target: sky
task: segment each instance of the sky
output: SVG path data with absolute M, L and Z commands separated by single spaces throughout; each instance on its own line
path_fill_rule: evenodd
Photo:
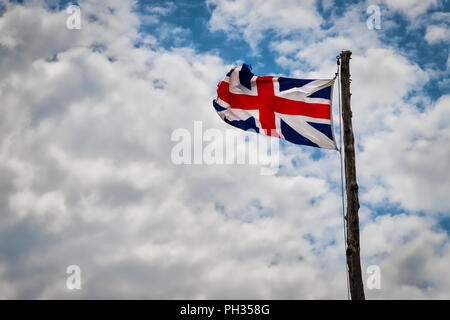
M 194 122 L 201 121 L 203 129 L 215 129 L 223 133 L 231 128 L 218 117 L 212 106 L 217 84 L 233 66 L 250 63 L 255 74 L 303 78 L 332 78 L 336 70 L 336 57 L 343 50 L 353 51 L 350 64 L 353 120 L 360 203 L 361 261 L 367 299 L 450 299 L 450 169 L 450 106 L 449 79 L 450 5 L 448 0 L 372 1 L 293 0 L 279 1 L 228 0 L 180 1 L 85 0 L 76 2 L 43 0 L 11 1 L 0 0 L 0 267 L 0 299 L 347 299 L 346 274 L 341 206 L 339 152 L 285 143 L 280 144 L 280 170 L 274 175 L 261 175 L 261 164 L 175 164 L 170 156 L 176 143 L 171 138 L 174 131 L 183 128 L 194 135 Z M 75 264 L 81 271 L 81 289 L 69 290 L 67 267 Z M 68 29 L 68 4 L 80 6 L 80 29 Z M 380 10 L 380 29 L 367 27 L 368 7 L 375 4 Z M 367 287 L 372 265 L 379 267 L 380 288 Z M 338 131 L 337 89 L 335 85 L 333 114 L 336 135 Z

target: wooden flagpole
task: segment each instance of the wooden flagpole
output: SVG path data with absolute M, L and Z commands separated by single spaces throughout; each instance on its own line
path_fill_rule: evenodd
M 342 109 L 344 153 L 346 193 L 347 197 L 347 208 L 346 212 L 347 232 L 347 244 L 346 257 L 348 268 L 350 291 L 352 300 L 363 300 L 365 299 L 361 268 L 360 255 L 359 224 L 358 209 L 359 211 L 358 187 L 356 177 L 355 157 L 354 138 L 352 126 L 352 114 L 350 100 L 351 95 L 350 90 L 350 77 L 349 64 L 351 51 L 342 51 L 340 55 L 341 59 L 341 75 Z

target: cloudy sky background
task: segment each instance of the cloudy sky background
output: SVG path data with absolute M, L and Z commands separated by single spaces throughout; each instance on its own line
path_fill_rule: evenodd
M 336 70 L 335 56 L 347 48 L 353 52 L 351 63 L 353 121 L 357 146 L 357 170 L 360 187 L 361 252 L 364 280 L 369 264 L 381 267 L 381 290 L 366 290 L 366 297 L 376 299 L 450 298 L 450 180 L 449 5 L 447 0 L 376 1 L 358 2 L 323 0 L 279 1 L 174 1 L 89 0 L 77 2 L 81 8 L 81 30 L 67 30 L 67 1 L 0 1 L 0 298 L 88 298 L 245 299 L 347 299 L 346 280 L 337 152 L 281 143 L 281 169 L 275 176 L 261 176 L 259 165 L 174 165 L 169 157 L 175 144 L 170 138 L 174 129 L 185 128 L 192 132 L 194 121 L 203 120 L 203 128 L 229 129 L 211 108 L 217 84 L 234 64 L 250 62 L 256 75 L 280 75 L 303 78 L 330 78 Z M 73 264 L 82 267 L 82 290 L 66 289 L 66 267 Z M 381 30 L 368 30 L 366 8 L 373 3 L 381 8 Z

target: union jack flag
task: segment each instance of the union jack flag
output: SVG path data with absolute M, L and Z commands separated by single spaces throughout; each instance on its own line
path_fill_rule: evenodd
M 217 99 L 213 100 L 213 105 L 221 118 L 229 124 L 244 130 L 251 130 L 271 136 L 281 138 L 293 143 L 297 144 L 330 149 L 337 149 L 333 131 L 331 105 L 334 79 L 316 80 L 297 79 L 271 76 L 254 76 L 249 65 L 244 64 L 230 70 L 225 79 L 218 84 Z

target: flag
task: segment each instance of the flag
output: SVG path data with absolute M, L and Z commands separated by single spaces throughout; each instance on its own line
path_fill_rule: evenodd
M 229 124 L 244 130 L 249 130 L 275 137 L 281 138 L 296 144 L 331 149 L 337 149 L 333 132 L 331 107 L 334 79 L 299 79 L 271 76 L 254 76 L 249 65 L 244 64 L 230 70 L 225 79 L 218 84 L 217 97 L 213 102 L 213 106 L 221 118 Z

